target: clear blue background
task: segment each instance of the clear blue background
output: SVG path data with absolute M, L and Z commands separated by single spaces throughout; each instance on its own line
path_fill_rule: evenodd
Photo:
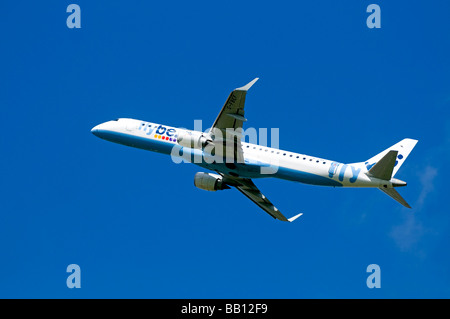
M 1 1 L 0 8 L 1 49 L 0 54 L 1 157 L 0 202 L 0 298 L 389 298 L 450 297 L 450 213 L 448 207 L 448 163 L 450 144 L 450 5 L 448 1 L 374 1 L 381 6 L 381 29 L 368 29 L 366 8 L 372 1 L 174 1 L 73 1 L 81 6 L 81 30 L 66 27 L 68 1 Z M 293 224 L 273 220 L 236 190 L 212 193 L 194 188 L 193 175 L 201 169 L 193 165 L 172 163 L 170 157 L 109 143 L 89 133 L 94 125 L 119 117 L 128 117 L 192 129 L 194 119 L 202 119 L 207 126 L 213 122 L 231 90 L 256 78 L 261 78 L 247 94 L 246 113 L 248 127 L 280 129 L 280 148 L 343 162 L 364 161 L 407 136 L 420 141 L 396 176 L 409 184 L 399 191 L 414 208 L 409 211 L 378 190 L 325 188 L 278 180 L 256 180 L 256 184 L 287 217 L 303 211 L 304 215 Z M 67 266 L 74 263 L 81 267 L 81 289 L 66 288 Z M 368 289 L 366 266 L 377 263 L 381 269 L 381 289 Z

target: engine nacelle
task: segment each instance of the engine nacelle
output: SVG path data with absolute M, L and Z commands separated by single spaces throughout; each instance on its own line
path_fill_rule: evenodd
M 207 134 L 199 132 L 193 131 L 182 131 L 180 130 L 177 135 L 177 140 L 178 144 L 184 147 L 186 147 L 196 149 L 202 149 L 207 145 L 212 142 L 212 140 Z
M 194 180 L 194 184 L 197 188 L 202 189 L 208 191 L 215 191 L 220 190 L 227 189 L 231 188 L 228 185 L 223 182 L 223 180 L 222 176 L 215 174 L 209 173 L 199 172 L 195 174 Z

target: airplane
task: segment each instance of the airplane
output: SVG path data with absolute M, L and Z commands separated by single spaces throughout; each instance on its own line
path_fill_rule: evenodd
M 303 214 L 301 213 L 287 219 L 258 188 L 251 179 L 271 177 L 314 185 L 338 187 L 370 187 L 379 189 L 407 208 L 412 208 L 394 188 L 408 185 L 407 183 L 394 177 L 418 141 L 408 137 L 365 161 L 346 164 L 339 162 L 250 143 L 243 141 L 243 124 L 246 120 L 244 108 L 247 91 L 259 78 L 255 78 L 250 83 L 231 92 L 209 131 L 196 131 L 128 118 L 120 118 L 97 125 L 91 131 L 94 135 L 108 141 L 145 150 L 171 155 L 173 160 L 184 159 L 212 172 L 197 172 L 194 177 L 194 185 L 198 188 L 209 191 L 217 191 L 234 187 L 271 216 L 279 221 L 292 222 Z

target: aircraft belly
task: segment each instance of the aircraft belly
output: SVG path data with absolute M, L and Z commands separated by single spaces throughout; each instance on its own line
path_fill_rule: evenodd
M 309 184 L 325 186 L 343 186 L 342 183 L 327 177 L 311 172 L 304 171 L 292 168 L 280 166 L 277 172 L 274 177 Z

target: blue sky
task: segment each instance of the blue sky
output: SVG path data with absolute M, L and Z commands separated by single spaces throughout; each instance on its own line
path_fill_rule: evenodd
M 2 116 L 0 200 L 0 298 L 421 298 L 450 298 L 449 251 L 450 223 L 446 164 L 450 155 L 450 30 L 448 1 L 376 1 L 381 9 L 381 29 L 368 29 L 366 23 L 368 1 L 271 2 L 251 1 L 210 2 L 81 1 L 81 29 L 68 29 L 66 23 L 68 1 L 1 1 L 0 26 L 2 31 L 0 93 Z M 201 169 L 193 165 L 172 163 L 170 157 L 109 143 L 89 133 L 94 125 L 122 116 L 191 129 L 196 118 L 212 124 L 231 90 L 245 84 L 255 77 L 261 77 L 247 94 L 246 111 L 249 127 L 280 129 L 280 148 L 344 162 L 364 161 L 407 136 L 420 141 L 396 176 L 409 184 L 399 191 L 414 208 L 410 211 L 377 190 L 324 188 L 271 179 L 254 182 L 285 215 L 305 214 L 293 224 L 275 221 L 235 190 L 212 193 L 194 188 L 193 175 Z M 66 288 L 66 267 L 74 263 L 81 267 L 81 289 Z M 366 287 L 367 265 L 378 264 L 381 270 L 381 289 L 370 289 Z

